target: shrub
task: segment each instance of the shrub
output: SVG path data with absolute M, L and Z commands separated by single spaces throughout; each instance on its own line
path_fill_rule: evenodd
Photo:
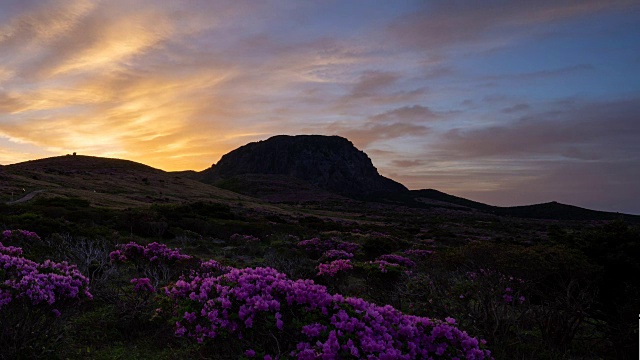
M 324 252 L 322 256 L 319 260 L 322 261 L 332 260 L 345 259 L 350 259 L 354 257 L 354 254 L 343 250 L 329 250 Z
M 399 255 L 391 254 L 386 254 L 378 257 L 377 260 L 382 261 L 389 263 L 396 264 L 409 268 L 414 267 L 416 263 L 409 259 Z
M 407 246 L 406 242 L 403 241 L 391 236 L 374 232 L 375 233 L 368 234 L 365 238 L 363 246 L 363 249 L 368 259 L 376 258 L 381 255 L 386 254 L 392 253 L 398 251 Z
M 41 356 L 42 349 L 50 349 L 49 343 L 57 341 L 56 334 L 60 333 L 59 323 L 57 318 L 61 316 L 63 311 L 79 301 L 93 298 L 88 288 L 89 280 L 77 270 L 76 266 L 65 262 L 57 263 L 50 260 L 38 263 L 22 257 L 23 249 L 12 246 L 5 246 L 0 242 L 0 325 L 0 357 L 14 358 L 19 355 L 29 357 Z
M 311 257 L 317 258 L 327 251 L 334 250 L 340 250 L 344 251 L 348 253 L 355 253 L 360 249 L 360 245 L 356 243 L 349 242 L 343 241 L 335 237 L 325 240 L 316 237 L 311 239 L 305 240 L 298 242 L 297 246 L 302 249 L 310 253 Z
M 262 240 L 259 240 L 261 239 L 251 235 L 243 235 L 236 233 L 232 235 L 231 236 L 229 240 L 233 243 L 244 244 L 254 243 L 258 243 Z
M 67 261 L 76 265 L 81 273 L 86 274 L 89 278 L 93 295 L 99 298 L 103 297 L 108 290 L 109 284 L 113 278 L 117 275 L 116 266 L 110 262 L 109 254 L 112 249 L 112 245 L 103 239 L 89 239 L 82 237 L 75 237 L 68 234 L 55 234 L 45 240 L 50 250 L 48 252 L 53 255 L 57 259 Z
M 34 232 L 23 230 L 18 229 L 16 230 L 3 230 L 0 236 L 0 240 L 6 244 L 10 244 L 14 246 L 18 246 L 28 252 L 34 246 L 42 243 L 41 238 Z
M 236 348 L 227 347 L 227 356 L 238 357 L 245 354 L 275 357 L 291 356 L 299 359 L 334 358 L 358 358 L 373 357 L 383 359 L 409 359 L 442 356 L 470 359 L 482 359 L 491 357 L 489 351 L 482 349 L 482 342 L 455 327 L 455 320 L 448 318 L 444 322 L 416 316 L 405 315 L 390 306 L 378 306 L 360 299 L 328 294 L 325 287 L 314 284 L 311 280 L 290 280 L 283 274 L 269 268 L 235 269 L 224 275 L 213 277 L 202 276 L 198 274 L 182 279 L 164 290 L 175 303 L 167 309 L 174 314 L 176 335 L 190 337 L 201 343 L 219 340 L 229 344 L 228 339 L 235 339 Z
M 328 263 L 323 263 L 317 266 L 318 271 L 318 275 L 325 275 L 331 277 L 335 277 L 338 272 L 343 272 L 352 269 L 353 267 L 348 259 L 344 260 L 343 258 L 339 260 L 335 260 Z

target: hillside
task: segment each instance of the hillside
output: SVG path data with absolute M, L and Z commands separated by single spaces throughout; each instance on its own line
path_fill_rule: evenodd
M 280 203 L 302 203 L 332 201 L 344 201 L 349 200 L 342 196 L 291 176 L 271 174 L 241 174 L 232 177 L 219 180 L 215 182 L 215 186 L 224 189 L 261 199 L 266 201 Z
M 400 193 L 380 193 L 372 194 L 363 198 L 368 201 L 408 206 L 407 207 L 428 209 L 443 208 L 468 212 L 477 212 L 508 217 L 553 220 L 576 221 L 591 221 L 622 220 L 634 223 L 640 223 L 640 216 L 627 214 L 600 211 L 587 209 L 571 205 L 553 202 L 520 206 L 506 207 L 494 206 L 455 196 L 433 189 L 423 189 Z
M 4 166 L 0 172 L 0 190 L 3 202 L 17 201 L 32 193 L 36 198 L 57 196 L 87 199 L 94 206 L 117 208 L 147 206 L 154 203 L 177 203 L 189 201 L 217 200 L 227 202 L 236 201 L 240 199 L 251 200 L 242 195 L 218 188 L 181 176 L 150 167 L 146 165 L 125 160 L 76 155 L 69 155 L 35 160 Z

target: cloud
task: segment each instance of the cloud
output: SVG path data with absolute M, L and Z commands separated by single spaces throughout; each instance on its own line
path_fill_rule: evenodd
M 19 6 L 16 1 L 10 6 L 4 8 L 10 16 L 8 21 L 0 28 L 3 35 L 0 39 L 0 46 L 15 51 L 29 51 L 35 46 L 39 46 L 68 33 L 73 29 L 78 21 L 95 6 L 91 1 L 70 1 L 45 1 L 37 3 L 31 2 L 25 2 Z
M 364 106 L 369 106 L 376 107 L 380 105 L 395 104 L 401 104 L 411 102 L 418 101 L 426 95 L 428 91 L 425 87 L 420 87 L 412 88 L 404 86 L 398 88 L 403 79 L 402 74 L 382 71 L 366 71 L 357 78 L 357 79 L 347 90 L 347 94 L 339 99 L 334 107 L 335 111 L 347 111 Z
M 419 136 L 424 136 L 430 133 L 428 126 L 404 123 L 399 123 L 381 124 L 369 123 L 355 127 L 348 126 L 342 123 L 334 123 L 327 127 L 327 132 L 330 133 L 338 134 L 349 139 L 360 148 L 365 148 L 372 143 L 378 141 L 400 138 L 410 136 L 414 137 Z
M 29 143 L 55 153 L 76 151 L 87 154 L 124 157 L 167 169 L 204 168 L 229 145 L 211 138 L 213 134 L 224 133 L 220 139 L 229 139 L 229 134 L 245 132 L 242 119 L 247 112 L 258 113 L 235 93 L 226 93 L 222 88 L 241 71 L 232 62 L 212 55 L 212 49 L 184 54 L 183 40 L 216 27 L 219 16 L 229 12 L 221 11 L 205 14 L 150 2 L 133 6 L 127 1 L 94 2 L 51 1 L 39 3 L 25 4 L 10 9 L 14 13 L 2 28 L 5 36 L 0 39 L 0 57 L 6 60 L 0 72 L 0 135 L 10 140 L 8 144 Z M 192 154 L 188 156 L 172 156 L 181 151 Z M 236 9 L 245 5 L 233 5 Z
M 373 96 L 379 93 L 379 91 L 387 89 L 396 83 L 399 77 L 395 74 L 384 72 L 369 71 L 364 73 L 353 87 L 350 96 L 354 98 L 357 98 Z
M 564 77 L 568 75 L 578 74 L 595 70 L 595 66 L 588 64 L 579 64 L 566 67 L 555 69 L 538 71 L 518 74 L 507 74 L 487 76 L 481 78 L 481 80 L 488 81 L 508 80 L 511 81 L 528 81 L 549 78 Z
M 1 30 L 5 35 L 0 41 L 0 48 L 5 55 L 10 54 L 8 62 L 18 66 L 16 76 L 28 79 L 37 79 L 42 80 L 54 75 L 93 69 L 100 67 L 102 71 L 107 71 L 136 55 L 140 54 L 144 49 L 157 43 L 161 39 L 162 33 L 168 31 L 166 27 L 168 23 L 152 11 L 131 12 L 116 0 L 107 6 L 90 1 L 53 1 L 43 2 L 15 15 Z
M 512 106 L 503 109 L 501 113 L 510 114 L 520 112 L 531 109 L 530 105 L 523 103 L 519 103 Z
M 485 50 L 511 42 L 516 37 L 528 36 L 534 27 L 539 24 L 547 24 L 570 18 L 600 13 L 611 8 L 622 8 L 632 5 L 631 1 L 616 2 L 592 0 L 568 3 L 549 0 L 530 2 L 518 2 L 502 0 L 489 2 L 425 2 L 421 9 L 398 19 L 388 27 L 388 33 L 393 40 L 406 46 L 432 50 L 447 48 L 463 44 L 472 44 Z
M 431 130 L 427 123 L 444 118 L 444 115 L 434 112 L 430 108 L 420 105 L 413 105 L 409 106 L 403 106 L 370 116 L 365 119 L 354 119 L 350 122 L 342 121 L 334 122 L 326 126 L 324 133 L 335 134 L 346 137 L 351 140 L 359 147 L 365 148 L 373 143 L 386 140 L 411 137 L 418 138 L 426 136 L 430 134 Z
M 13 113 L 18 111 L 27 105 L 18 97 L 6 92 L 0 92 L 0 113 Z
M 406 162 L 392 161 L 390 166 L 383 169 L 410 188 L 432 188 L 491 204 L 509 206 L 555 201 L 601 210 L 640 213 L 636 200 L 640 194 L 636 181 L 640 175 L 640 123 L 636 120 L 640 109 L 638 97 L 621 100 L 593 103 L 575 100 L 550 103 L 545 111 L 538 108 L 523 109 L 526 115 L 517 120 L 497 125 L 489 125 L 447 131 L 441 136 L 433 136 L 437 141 L 424 145 L 424 154 L 407 155 Z M 412 161 L 421 162 L 423 166 L 407 167 Z
M 406 106 L 398 108 L 379 114 L 373 116 L 369 119 L 376 122 L 400 121 L 415 123 L 431 121 L 440 119 L 444 116 L 434 113 L 430 108 L 420 105 L 413 105 L 411 106 Z
M 636 199 L 640 196 L 640 190 L 636 185 L 636 180 L 640 175 L 640 171 L 636 161 L 625 160 L 619 161 L 584 162 L 539 162 L 528 165 L 529 169 L 515 174 L 503 173 L 501 178 L 493 174 L 479 175 L 474 177 L 474 181 L 497 185 L 493 187 L 472 187 L 467 183 L 461 182 L 458 189 L 454 190 L 457 195 L 496 205 L 507 206 L 524 205 L 554 201 L 599 210 L 640 214 Z
M 583 104 L 574 108 L 554 108 L 545 112 L 528 114 L 516 121 L 500 125 L 467 129 L 458 128 L 447 131 L 441 139 L 438 149 L 456 158 L 507 157 L 518 158 L 543 155 L 581 159 L 601 159 L 625 157 L 631 157 L 640 152 L 640 143 L 632 139 L 640 136 L 640 124 L 637 120 L 637 114 L 640 110 L 638 99 Z
M 391 163 L 392 166 L 397 167 L 403 168 L 416 167 L 422 166 L 425 164 L 424 161 L 420 160 L 393 160 Z

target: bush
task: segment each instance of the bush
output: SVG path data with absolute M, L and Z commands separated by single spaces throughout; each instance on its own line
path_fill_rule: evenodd
M 367 258 L 372 259 L 385 254 L 389 254 L 403 249 L 409 245 L 404 241 L 400 240 L 392 236 L 387 235 L 378 233 L 372 233 L 367 235 L 364 241 L 363 245 L 363 249 Z
M 0 358 L 33 357 L 43 356 L 58 341 L 61 331 L 59 318 L 66 309 L 80 301 L 93 298 L 88 288 L 89 280 L 77 270 L 76 266 L 65 262 L 57 263 L 49 260 L 39 263 L 24 258 L 22 248 L 0 244 L 0 325 Z
M 176 335 L 193 338 L 199 343 L 219 344 L 224 341 L 225 347 L 214 347 L 218 351 L 225 349 L 226 353 L 219 355 L 228 357 L 253 356 L 285 357 L 289 356 L 301 359 L 332 358 L 358 358 L 371 356 L 382 359 L 410 359 L 443 356 L 470 359 L 490 358 L 490 352 L 481 348 L 482 342 L 455 328 L 455 320 L 449 318 L 444 322 L 413 316 L 404 315 L 390 306 L 381 307 L 357 298 L 345 298 L 340 295 L 330 295 L 323 286 L 316 285 L 310 280 L 290 280 L 283 274 L 269 268 L 235 269 L 224 275 L 213 277 L 195 275 L 179 281 L 166 289 L 166 293 L 175 303 L 166 310 L 174 315 Z M 229 339 L 234 339 L 233 346 L 229 346 Z

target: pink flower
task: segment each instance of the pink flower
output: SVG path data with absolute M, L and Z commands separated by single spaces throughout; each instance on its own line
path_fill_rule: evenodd
M 290 280 L 283 274 L 271 268 L 241 269 L 231 269 L 228 273 L 216 276 L 197 274 L 182 279 L 166 288 L 166 295 L 174 301 L 171 308 L 177 307 L 186 313 L 184 324 L 176 323 L 176 335 L 189 337 L 201 342 L 204 338 L 224 336 L 230 339 L 256 333 L 254 329 L 272 332 L 285 326 L 281 323 L 284 312 L 296 320 L 288 324 L 287 335 L 292 341 L 292 348 L 282 349 L 284 354 L 296 359 L 338 358 L 342 355 L 364 358 L 392 359 L 435 358 L 438 354 L 461 358 L 485 359 L 490 358 L 490 352 L 480 348 L 481 341 L 456 328 L 454 319 L 448 318 L 442 321 L 404 314 L 390 306 L 378 306 L 362 299 L 329 294 L 326 288 L 308 280 Z M 275 324 L 263 321 L 271 314 L 275 315 Z M 254 352 L 244 350 L 245 357 L 254 356 Z M 305 323 L 306 314 L 313 314 L 309 323 Z M 195 315 L 196 321 L 189 322 Z M 273 355 L 265 355 L 268 360 Z
M 389 262 L 388 263 L 396 264 L 407 267 L 414 267 L 415 263 L 411 260 L 402 256 L 393 254 L 385 254 L 387 255 L 382 255 L 377 258 L 377 260 Z
M 151 286 L 151 282 L 149 278 L 134 278 L 130 280 L 130 284 L 134 284 L 134 291 L 141 292 L 143 291 L 146 292 L 152 293 L 156 291 L 152 285 Z
M 338 260 L 335 260 L 327 264 L 322 264 L 318 265 L 317 269 L 319 270 L 318 275 L 326 275 L 332 277 L 336 276 L 338 272 L 353 269 L 349 259 L 342 259 Z

